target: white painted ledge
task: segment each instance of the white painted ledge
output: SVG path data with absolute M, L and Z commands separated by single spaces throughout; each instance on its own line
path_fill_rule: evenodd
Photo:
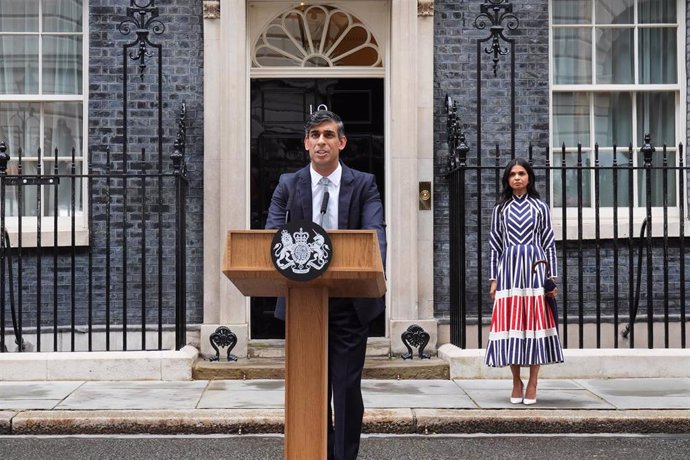
M 564 363 L 541 366 L 539 376 L 543 378 L 566 379 L 594 378 L 598 379 L 613 378 L 651 378 L 655 377 L 684 378 L 690 377 L 690 349 L 564 349 Z M 450 344 L 443 344 L 438 351 L 438 357 L 449 363 L 451 379 L 492 379 L 511 378 L 508 368 L 490 368 L 484 364 L 484 349 L 462 349 Z M 528 374 L 528 368 L 523 368 L 523 373 Z
M 198 350 L 194 347 L 187 345 L 180 350 L 152 351 L 73 352 L 9 353 L 0 353 L 0 381 L 32 381 L 81 380 L 93 381 L 100 380 L 116 381 L 129 380 L 192 380 L 192 366 L 199 354 Z

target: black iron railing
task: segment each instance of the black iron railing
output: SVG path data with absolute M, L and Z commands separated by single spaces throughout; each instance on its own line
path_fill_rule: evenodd
M 39 166 L 36 174 L 24 174 L 22 151 L 11 157 L 4 143 L 0 143 L 0 229 L 11 229 L 0 242 L 0 352 L 10 348 L 14 340 L 18 352 L 26 348 L 18 344 L 28 343 L 35 351 L 85 351 L 100 350 L 163 349 L 174 345 L 164 341 L 164 330 L 175 330 L 174 346 L 180 349 L 186 342 L 186 202 L 187 179 L 185 163 L 185 104 L 179 114 L 177 139 L 166 171 L 157 171 L 157 164 L 147 168 L 143 149 L 138 170 L 118 168 L 108 147 L 102 164 L 88 161 L 88 171 L 80 171 L 73 151 L 67 173 L 56 168 L 48 174 Z M 69 197 L 58 210 L 58 197 Z M 53 161 L 58 164 L 59 152 L 55 151 Z M 7 203 L 13 203 L 12 212 L 8 212 Z M 44 159 L 38 151 L 38 165 Z M 17 160 L 8 168 L 10 159 Z
M 550 204 L 557 242 L 562 342 L 567 347 L 675 346 L 686 347 L 686 327 L 687 323 L 685 266 L 688 255 L 685 246 L 686 177 L 690 169 L 685 165 L 683 143 L 675 149 L 653 147 L 650 136 L 646 136 L 641 148 L 607 149 L 604 163 L 598 145 L 586 153 L 581 146 L 555 149 L 543 148 L 538 154 L 530 145 L 523 154 L 535 170 L 542 199 Z M 447 97 L 446 104 L 449 155 L 445 174 L 449 192 L 449 304 L 451 342 L 461 347 L 485 345 L 492 306 L 488 294 L 488 263 L 488 234 L 491 211 L 498 195 L 503 169 L 514 153 L 502 155 L 498 146 L 484 158 L 473 159 L 461 128 L 453 101 Z M 641 323 L 645 325 L 646 341 L 635 337 L 636 323 L 639 335 Z M 481 178 L 485 181 L 481 190 L 475 189 Z

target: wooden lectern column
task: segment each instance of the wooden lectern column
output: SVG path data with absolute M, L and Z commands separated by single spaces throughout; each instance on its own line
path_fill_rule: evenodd
M 285 353 L 286 357 L 285 376 L 285 460 L 322 460 L 326 458 L 327 442 L 327 432 L 328 326 L 328 287 L 288 287 L 286 301 L 286 328 Z
M 245 296 L 286 296 L 285 445 L 285 459 L 322 460 L 326 458 L 327 445 L 328 297 L 377 298 L 386 293 L 385 279 L 377 236 L 375 230 L 335 230 L 329 233 L 333 247 L 333 257 L 327 270 L 318 277 L 309 281 L 299 282 L 291 281 L 276 270 L 271 258 L 272 240 L 276 231 L 268 230 L 229 230 L 227 236 L 223 272 Z

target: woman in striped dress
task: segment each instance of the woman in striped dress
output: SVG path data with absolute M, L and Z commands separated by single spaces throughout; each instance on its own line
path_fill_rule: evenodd
M 510 366 L 513 379 L 513 388 L 510 401 L 514 403 L 536 404 L 537 382 L 540 365 L 563 362 L 562 347 L 558 336 L 556 319 L 546 302 L 545 295 L 555 299 L 557 291 L 544 292 L 544 282 L 547 276 L 554 278 L 557 274 L 556 250 L 549 208 L 547 204 L 541 201 L 535 187 L 535 175 L 529 163 L 523 159 L 516 158 L 507 165 L 502 178 L 503 188 L 492 214 L 490 238 L 490 295 L 494 303 L 485 361 L 488 366 L 495 367 Z M 529 380 L 525 388 L 520 376 L 522 366 L 530 366 Z M 547 264 L 534 262 L 546 260 Z

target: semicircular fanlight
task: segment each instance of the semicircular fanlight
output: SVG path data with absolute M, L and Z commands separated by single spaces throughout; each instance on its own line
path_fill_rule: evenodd
M 252 59 L 254 67 L 330 67 L 341 66 L 382 67 L 381 54 L 376 40 L 373 35 L 358 18 L 347 12 L 330 6 L 313 5 L 306 7 L 294 8 L 283 13 L 271 21 L 261 33 L 254 46 Z

